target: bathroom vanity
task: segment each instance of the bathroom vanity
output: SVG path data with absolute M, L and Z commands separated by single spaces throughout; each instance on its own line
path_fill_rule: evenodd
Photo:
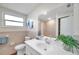
M 61 44 L 60 45 L 57 41 L 53 40 L 53 37 L 51 42 L 49 39 L 50 43 L 51 44 L 46 43 L 45 40 L 41 39 L 43 40 L 32 39 L 32 40 L 25 41 L 26 47 L 26 54 L 29 55 L 72 55 L 72 53 L 64 50 Z

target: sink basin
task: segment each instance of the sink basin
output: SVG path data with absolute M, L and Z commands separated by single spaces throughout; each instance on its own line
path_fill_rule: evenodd
M 47 50 L 47 45 L 43 43 L 38 43 L 36 44 L 37 48 L 38 48 L 42 50 L 46 50 L 45 51 Z
M 72 53 L 66 51 L 62 48 L 60 47 L 62 46 L 58 45 L 56 41 L 53 41 L 52 44 L 48 44 L 42 40 L 39 40 L 34 39 L 26 41 L 25 40 L 26 45 L 29 45 L 32 49 L 36 51 L 42 55 L 72 55 Z

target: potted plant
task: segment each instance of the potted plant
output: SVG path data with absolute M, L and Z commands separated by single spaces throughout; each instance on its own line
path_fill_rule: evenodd
M 58 37 L 57 35 L 57 40 L 59 40 L 63 42 L 64 46 L 64 48 L 67 47 L 71 50 L 72 50 L 73 54 L 74 53 L 74 49 L 73 51 L 74 47 L 75 49 L 79 49 L 79 42 L 78 44 L 77 40 L 75 40 L 72 36 L 66 35 L 68 36 L 64 35 L 59 35 Z

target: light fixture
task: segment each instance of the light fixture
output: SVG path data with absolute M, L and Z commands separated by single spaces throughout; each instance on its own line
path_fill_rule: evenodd
M 55 21 L 54 20 L 50 20 L 46 23 L 50 25 L 51 25 L 55 23 Z
M 51 20 L 51 18 L 48 18 L 48 20 Z
M 47 15 L 47 11 L 43 11 L 45 12 L 42 14 Z

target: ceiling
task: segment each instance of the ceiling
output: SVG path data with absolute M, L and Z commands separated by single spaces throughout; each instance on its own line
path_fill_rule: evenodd
M 42 7 L 42 9 L 46 8 L 44 9 L 52 9 L 56 8 L 61 5 L 63 4 L 59 3 L 0 3 L 0 5 L 9 9 L 22 13 L 27 15 L 32 12 L 37 8 Z M 51 7 L 52 7 L 53 8 L 51 8 Z
M 0 5 L 9 9 L 20 12 L 21 13 L 26 14 L 26 15 L 30 13 L 38 6 L 40 5 L 36 3 L 0 3 Z
M 64 4 L 64 5 L 58 7 L 51 10 L 45 15 L 40 15 L 39 18 L 41 21 L 48 21 L 49 19 L 47 18 L 51 18 L 52 21 L 54 19 L 55 21 L 57 14 L 59 16 L 67 14 L 66 15 L 70 14 L 69 13 L 73 14 L 73 5 L 72 3 L 70 7 L 67 7 L 68 4 Z
M 37 8 L 43 7 L 40 9 L 46 9 L 44 10 L 49 9 L 51 10 L 48 12 L 47 11 L 47 15 L 40 15 L 39 18 L 43 20 L 45 19 L 45 20 L 49 18 L 50 17 L 53 19 L 57 16 L 54 14 L 58 13 L 59 14 L 63 13 L 67 13 L 71 11 L 72 9 L 72 7 L 68 8 L 65 6 L 68 4 L 64 3 L 0 3 L 0 5 L 6 8 L 19 12 L 27 15 L 32 12 Z

